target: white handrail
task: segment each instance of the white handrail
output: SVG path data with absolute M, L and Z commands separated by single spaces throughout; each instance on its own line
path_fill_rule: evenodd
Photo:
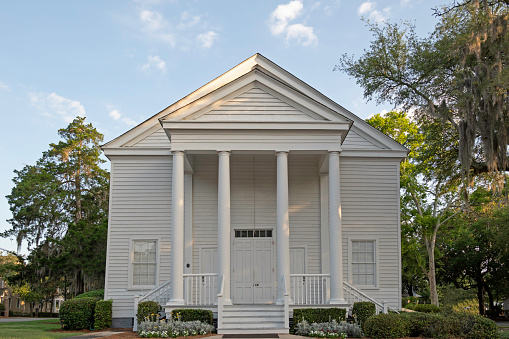
M 291 299 L 295 305 L 323 305 L 328 304 L 329 298 L 330 274 L 290 274 L 290 285 Z
M 157 301 L 156 299 L 161 295 L 169 290 L 169 288 L 171 284 L 171 280 L 168 280 L 154 289 L 141 296 L 139 299 L 139 302 L 146 301 Z
M 216 302 L 217 280 L 217 273 L 200 273 L 198 274 L 184 274 L 184 297 L 186 305 L 212 305 Z
M 376 307 L 376 312 L 378 313 L 382 312 L 386 314 L 389 309 L 394 312 L 399 313 L 396 309 L 388 306 L 386 302 L 381 302 L 370 296 L 353 285 L 352 285 L 346 281 L 343 282 L 344 287 L 345 297 L 348 302 L 352 304 L 356 301 L 368 301 L 373 303 Z

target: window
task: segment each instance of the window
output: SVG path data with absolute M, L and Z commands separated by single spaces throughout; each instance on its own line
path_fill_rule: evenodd
M 17 304 L 16 308 L 19 309 L 21 308 L 21 305 L 19 297 L 17 300 Z
M 257 238 L 262 237 L 260 238 L 268 237 L 272 237 L 272 230 L 235 230 L 235 237 L 238 238 L 251 238 L 255 237 Z
M 157 257 L 157 240 L 134 240 L 132 244 L 132 286 L 149 286 L 156 285 Z
M 352 283 L 355 285 L 363 285 L 376 286 L 376 264 L 375 241 L 351 241 L 352 247 Z

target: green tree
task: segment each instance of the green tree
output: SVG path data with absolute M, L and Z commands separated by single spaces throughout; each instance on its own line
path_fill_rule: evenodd
M 57 131 L 62 139 L 59 143 L 52 144 L 34 166 L 26 166 L 20 171 L 15 171 L 16 175 L 12 192 L 7 197 L 13 216 L 9 221 L 12 228 L 1 235 L 5 237 L 16 237 L 19 247 L 24 239 L 28 240 L 30 253 L 18 276 L 20 282 L 28 282 L 33 289 L 47 290 L 59 285 L 65 276 L 69 278 L 71 290 L 75 294 L 83 293 L 86 287 L 102 288 L 105 266 L 106 237 L 108 208 L 109 174 L 99 166 L 105 161 L 100 158 L 100 147 L 103 137 L 91 124 L 86 124 L 84 118 L 77 117 L 67 127 Z
M 429 37 L 418 38 L 414 26 L 407 23 L 398 24 L 388 23 L 382 26 L 367 23 L 374 37 L 368 50 L 358 59 L 344 55 L 336 68 L 352 76 L 364 90 L 364 95 L 368 100 L 375 99 L 377 103 L 386 102 L 409 109 L 430 120 L 438 119 L 448 122 L 455 129 L 459 143 L 459 157 L 464 171 L 463 175 L 468 178 L 471 173 L 491 172 L 496 186 L 500 187 L 503 176 L 497 172 L 508 168 L 506 151 L 508 142 L 509 112 L 508 98 L 509 86 L 509 33 L 507 26 L 509 3 L 502 1 L 491 1 L 467 0 L 450 7 L 444 7 L 435 13 L 440 16 L 440 21 L 435 30 Z
M 489 202 L 464 212 L 456 218 L 455 223 L 454 236 L 444 244 L 443 252 L 444 254 L 443 261 L 446 268 L 444 272 L 444 280 L 464 289 L 476 289 L 479 306 L 479 313 L 484 316 L 485 310 L 485 295 L 488 294 L 489 308 L 494 311 L 495 305 L 495 300 L 509 296 L 509 280 L 509 246 L 507 242 L 509 231 L 509 213 L 507 206 Z M 473 195 L 473 199 L 489 195 L 480 187 Z
M 428 281 L 431 302 L 438 306 L 439 302 L 437 289 L 436 268 L 436 256 L 437 240 L 441 226 L 453 216 L 457 201 L 458 181 L 458 171 L 457 162 L 453 160 L 457 155 L 454 130 L 449 125 L 436 121 L 431 123 L 427 120 L 415 121 L 410 120 L 404 112 L 390 112 L 384 116 L 376 115 L 366 121 L 373 126 L 409 148 L 408 158 L 400 165 L 401 201 L 401 223 L 403 264 L 403 276 L 407 285 L 414 286 L 420 282 L 418 270 L 422 272 Z

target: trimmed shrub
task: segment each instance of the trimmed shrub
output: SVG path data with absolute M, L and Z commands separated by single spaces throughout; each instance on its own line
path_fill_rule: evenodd
M 212 311 L 208 310 L 196 309 L 175 309 L 171 311 L 172 319 L 184 322 L 197 321 L 213 325 L 213 315 Z
M 92 297 L 100 299 L 104 299 L 104 289 L 99 289 L 101 290 L 96 290 L 83 293 L 76 296 L 73 298 L 87 298 Z
M 440 312 L 440 308 L 438 306 L 431 304 L 416 304 L 418 305 L 413 305 L 413 307 L 412 309 L 418 312 L 431 313 L 438 313 Z
M 160 311 L 161 307 L 157 302 L 153 301 L 146 301 L 138 303 L 137 318 L 138 323 L 140 323 L 145 320 L 146 317 L 149 317 L 153 322 L 159 316 L 158 312 Z
M 0 312 L 4 312 L 5 310 L 5 305 L 2 303 L 0 303 Z
M 62 303 L 59 314 L 62 325 L 64 329 L 70 330 L 89 329 L 93 325 L 94 321 L 94 312 L 96 304 L 98 300 L 97 298 L 80 298 L 76 299 L 68 300 Z
M 422 335 L 427 332 L 429 327 L 433 325 L 436 322 L 442 320 L 442 316 L 436 314 L 422 313 L 418 312 L 412 313 L 407 313 L 403 312 L 400 316 L 406 319 L 408 323 L 409 327 L 410 335 L 412 337 L 418 337 Z
M 468 314 L 475 315 L 479 315 L 479 303 L 477 298 L 466 300 L 460 302 L 453 306 L 453 311 L 455 312 Z
M 343 338 L 339 335 L 344 334 L 349 338 L 355 337 L 359 338 L 362 336 L 362 332 L 360 326 L 352 323 L 348 323 L 344 321 L 340 322 L 333 320 L 331 322 L 321 323 L 313 323 L 311 324 L 304 320 L 296 324 L 295 329 L 295 334 L 303 336 L 320 337 L 332 337 Z
M 110 328 L 112 323 L 112 300 L 98 300 L 95 307 L 94 320 L 95 318 L 94 326 L 95 330 L 98 330 L 106 328 Z
M 199 335 L 205 335 L 211 333 L 215 328 L 211 325 L 198 321 L 184 322 L 171 319 L 166 320 L 152 321 L 147 318 L 139 324 L 138 331 L 138 335 L 143 338 L 168 338 L 183 337 Z
M 299 322 L 304 320 L 310 323 L 319 323 L 330 322 L 335 319 L 338 322 L 344 321 L 346 318 L 346 309 L 340 308 L 308 308 L 306 309 L 293 309 L 293 318 L 295 324 Z
M 370 317 L 376 314 L 376 305 L 370 302 L 355 302 L 353 305 L 352 310 L 352 314 L 356 320 L 357 323 L 362 327 L 366 320 Z
M 387 338 L 391 339 L 394 338 L 406 337 L 409 333 L 409 324 L 407 320 L 399 314 L 393 313 L 389 313 L 385 314 L 379 314 L 371 317 L 367 319 L 364 325 L 364 331 L 367 336 L 372 337 L 376 339 Z
M 499 335 L 497 325 L 493 320 L 480 316 L 475 316 L 474 319 L 472 328 L 466 333 L 465 331 L 466 339 L 494 339 L 499 338 Z

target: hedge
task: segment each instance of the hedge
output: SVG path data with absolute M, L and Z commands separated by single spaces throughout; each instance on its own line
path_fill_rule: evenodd
M 438 306 L 431 304 L 417 304 L 412 307 L 412 310 L 419 312 L 430 313 L 440 313 L 440 309 Z
M 376 307 L 374 303 L 368 302 L 355 302 L 353 305 L 352 310 L 352 314 L 355 318 L 357 323 L 362 327 L 366 320 L 370 317 L 376 314 Z
M 376 339 L 387 338 L 389 339 L 405 337 L 410 334 L 410 328 L 409 323 L 406 318 L 402 317 L 400 314 L 392 313 L 388 313 L 384 314 L 380 314 L 371 317 L 367 319 L 365 323 L 363 328 L 366 335 Z
M 5 305 L 2 303 L 0 303 L 0 312 L 4 312 L 5 310 Z
M 138 323 L 141 323 L 147 317 L 155 318 L 150 320 L 155 321 L 159 311 L 160 311 L 161 307 L 157 302 L 153 301 L 143 301 L 145 302 L 141 302 L 138 304 L 137 315 L 137 319 Z
M 38 317 L 48 317 L 52 318 L 54 317 L 58 318 L 59 317 L 59 313 L 47 312 L 39 312 L 38 315 Z
M 294 309 L 293 314 L 294 324 L 295 324 L 303 320 L 305 320 L 310 323 L 320 323 L 329 322 L 335 319 L 339 322 L 346 320 L 346 309 L 340 308 L 308 308 L 306 309 Z
M 480 316 L 475 316 L 455 313 L 446 315 L 415 312 L 416 313 L 386 314 L 380 314 L 369 318 L 365 323 L 364 330 L 366 335 L 375 338 L 396 338 L 408 336 L 415 337 L 422 336 L 432 338 L 454 338 L 477 339 L 495 339 L 499 337 L 496 323 L 490 319 Z
M 101 300 L 104 299 L 104 289 L 99 289 L 101 290 L 96 290 L 83 293 L 76 296 L 74 297 L 77 298 L 85 298 L 92 297 L 97 298 Z
M 64 329 L 69 330 L 90 329 L 94 322 L 94 313 L 96 304 L 98 300 L 97 298 L 79 298 L 77 299 L 67 300 L 62 303 L 59 314 L 62 325 Z
M 175 309 L 171 311 L 171 315 L 174 320 L 179 320 L 184 322 L 193 321 L 199 321 L 213 325 L 213 315 L 212 311 L 208 310 L 196 309 Z
M 98 330 L 106 328 L 110 328 L 112 323 L 112 306 L 113 300 L 98 300 L 95 307 L 94 322 L 94 330 Z

